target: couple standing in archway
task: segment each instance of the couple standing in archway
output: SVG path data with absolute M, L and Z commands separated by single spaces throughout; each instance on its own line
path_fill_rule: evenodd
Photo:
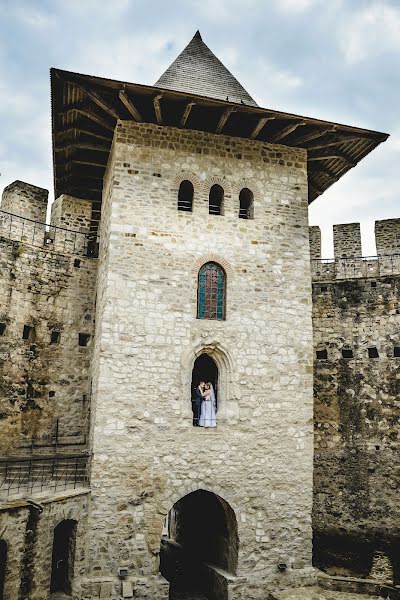
M 206 427 L 216 427 L 217 423 L 216 415 L 217 407 L 216 391 L 218 371 L 217 367 L 213 359 L 206 354 L 203 354 L 196 359 L 193 370 L 192 383 L 192 396 L 193 426 Z

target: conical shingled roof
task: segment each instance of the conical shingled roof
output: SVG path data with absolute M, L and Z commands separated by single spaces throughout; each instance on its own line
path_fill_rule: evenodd
M 203 41 L 198 30 L 192 40 L 158 80 L 155 84 L 156 87 L 164 88 L 222 100 L 256 106 L 256 103 L 238 81 L 214 54 Z

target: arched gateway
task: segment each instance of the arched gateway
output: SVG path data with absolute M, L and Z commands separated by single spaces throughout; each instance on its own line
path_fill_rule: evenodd
M 236 516 L 229 504 L 216 494 L 203 490 L 199 490 L 186 495 L 174 504 L 167 517 L 166 529 L 161 541 L 160 556 L 160 572 L 170 583 L 170 599 L 190 597 L 192 593 L 200 593 L 210 600 L 224 600 L 228 598 L 224 577 L 221 572 L 234 575 L 236 573 L 238 556 L 238 537 Z

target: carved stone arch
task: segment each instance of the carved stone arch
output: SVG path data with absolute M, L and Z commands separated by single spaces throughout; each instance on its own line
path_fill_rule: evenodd
M 195 261 L 193 265 L 193 272 L 197 278 L 200 268 L 205 264 L 209 262 L 214 262 L 220 265 L 224 270 L 229 281 L 233 276 L 234 272 L 233 268 L 229 262 L 224 258 L 217 254 L 211 253 L 209 254 L 204 254 Z
M 192 480 L 184 487 L 174 488 L 173 492 L 163 501 L 162 512 L 168 513 L 168 510 L 175 504 L 185 496 L 196 491 L 205 491 L 214 494 L 221 501 L 229 505 L 237 516 L 243 508 L 236 504 L 235 500 L 231 497 L 227 491 L 217 486 L 211 489 L 211 488 L 201 481 L 196 481 Z
M 238 198 L 241 190 L 244 188 L 248 188 L 253 194 L 255 199 L 260 197 L 261 191 L 261 187 L 258 181 L 248 178 L 242 178 L 242 179 L 231 182 L 231 187 L 233 196 Z
M 176 581 L 176 562 L 168 560 L 171 550 L 175 551 L 175 557 L 181 565 L 180 572 L 184 572 L 187 566 L 182 557 L 186 554 L 190 555 L 198 564 L 209 563 L 234 576 L 237 572 L 239 548 L 238 508 L 227 498 L 223 491 L 209 488 L 200 484 L 188 491 L 175 490 L 173 497 L 169 499 L 169 504 L 165 514 L 168 515 L 168 534 L 161 540 L 160 557 L 160 572 L 169 581 Z M 199 527 L 198 515 L 203 513 L 209 516 L 209 521 L 205 520 Z M 199 590 L 203 591 L 204 579 L 194 582 L 200 586 Z M 227 588 L 223 594 L 218 594 L 218 598 L 228 598 Z M 190 569 L 190 581 L 193 582 L 192 573 Z M 181 557 L 179 553 L 176 548 L 181 548 Z M 204 586 L 207 590 L 210 582 Z
M 177 195 L 181 182 L 187 180 L 192 183 L 194 189 L 194 193 L 200 193 L 202 190 L 203 184 L 198 176 L 192 172 L 188 171 L 179 171 L 174 175 L 172 189 Z
M 239 418 L 239 389 L 237 385 L 237 378 L 235 366 L 233 359 L 228 349 L 220 342 L 216 340 L 204 331 L 201 339 L 198 339 L 192 347 L 183 353 L 181 359 L 181 372 L 182 376 L 181 383 L 181 413 L 183 418 L 191 425 L 191 405 L 190 398 L 192 374 L 196 359 L 203 354 L 206 354 L 213 359 L 217 366 L 218 370 L 218 404 L 217 423 L 222 426 L 226 423 L 232 424 L 236 423 Z
M 223 176 L 213 175 L 207 177 L 204 183 L 204 188 L 208 195 L 211 188 L 214 184 L 220 185 L 224 191 L 224 198 L 230 197 L 232 192 L 230 182 Z
M 255 205 L 257 208 L 258 202 L 261 196 L 261 189 L 257 181 L 246 178 L 243 179 L 235 181 L 232 185 L 232 191 L 234 207 L 235 214 L 239 216 L 240 206 L 240 195 L 243 189 L 247 189 L 251 192 L 252 196 L 252 202 L 250 211 L 250 215 L 246 218 L 254 218 L 254 213 Z

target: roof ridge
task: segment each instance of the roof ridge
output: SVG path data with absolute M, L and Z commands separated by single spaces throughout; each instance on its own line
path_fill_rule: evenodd
M 220 60 L 203 41 L 198 29 L 190 42 L 161 76 L 155 84 L 156 87 L 191 93 L 202 96 L 219 99 L 241 104 L 258 105 L 241 84 Z

